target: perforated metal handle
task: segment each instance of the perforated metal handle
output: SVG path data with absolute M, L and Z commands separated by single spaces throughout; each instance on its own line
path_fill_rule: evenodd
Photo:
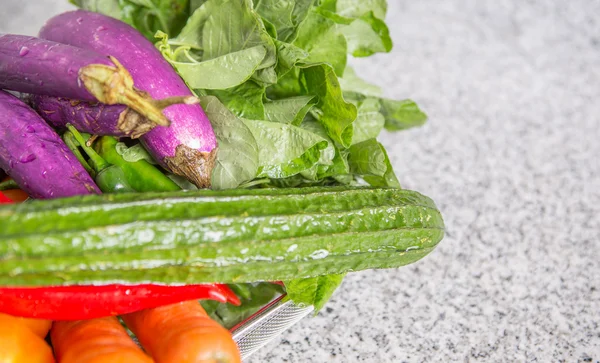
M 284 300 L 285 294 L 265 307 L 248 319 L 232 329 L 233 340 L 237 343 L 241 354 L 242 360 L 246 360 L 249 356 L 281 334 L 311 312 L 313 311 L 313 306 L 303 307 L 296 306 L 292 301 Z

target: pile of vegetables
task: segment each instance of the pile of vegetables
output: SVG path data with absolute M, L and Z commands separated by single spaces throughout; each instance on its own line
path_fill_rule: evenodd
M 248 0 L 110 1 L 96 1 L 76 0 L 75 4 L 85 9 L 100 12 L 120 19 L 134 26 L 158 46 L 162 54 L 172 65 L 199 98 L 216 134 L 219 150 L 212 178 L 212 189 L 223 189 L 260 184 L 273 187 L 307 185 L 355 184 L 357 177 L 377 186 L 400 186 L 384 149 L 376 139 L 383 129 L 394 131 L 422 125 L 427 117 L 412 100 L 395 101 L 381 97 L 380 89 L 361 80 L 347 64 L 348 56 L 362 57 L 391 50 L 392 41 L 384 21 L 387 5 L 385 0 L 366 1 L 352 0 Z M 69 40 L 71 32 L 65 32 L 64 37 L 51 39 L 81 45 L 78 40 Z M 80 30 L 70 27 L 74 34 Z
M 50 18 L 36 37 L 0 34 L 0 90 L 0 108 L 0 173 L 0 226 L 0 323 L 14 328 L 0 329 L 0 344 L 9 337 L 39 347 L 39 362 L 112 360 L 122 356 L 134 361 L 239 361 L 239 355 L 228 331 L 279 295 L 320 310 L 348 272 L 373 268 L 395 268 L 415 261 L 429 253 L 443 237 L 443 219 L 432 201 L 419 193 L 401 189 L 386 152 L 376 138 L 383 130 L 396 131 L 424 124 L 426 116 L 413 101 L 383 99 L 380 89 L 361 80 L 346 63 L 349 56 L 362 57 L 391 50 L 392 44 L 385 22 L 386 0 L 238 0 L 98 1 L 72 0 L 81 9 Z M 5 354 L 27 354 L 23 344 Z M 42 339 L 49 333 L 55 355 Z M 135 335 L 145 351 L 132 342 L 128 334 Z

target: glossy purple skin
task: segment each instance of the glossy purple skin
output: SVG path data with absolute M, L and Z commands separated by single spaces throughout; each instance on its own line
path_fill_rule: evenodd
M 114 66 L 108 57 L 92 51 L 29 36 L 5 34 L 0 36 L 0 89 L 6 89 L 25 93 L 40 94 L 91 101 L 96 101 L 95 97 L 89 93 L 79 78 L 79 68 L 93 64 L 102 64 Z
M 55 198 L 96 193 L 101 193 L 96 185 L 89 175 L 59 136 L 39 115 L 23 102 L 14 96 L 0 90 L 0 167 L 15 180 L 18 185 L 33 198 Z
M 77 10 L 58 15 L 49 20 L 40 31 L 40 37 L 59 42 L 112 55 L 117 58 L 130 73 L 137 88 L 147 91 L 155 100 L 173 96 L 193 95 L 184 82 L 151 42 L 135 29 L 125 23 L 101 14 L 81 10 Z M 177 146 L 181 144 L 202 152 L 210 152 L 218 145 L 211 125 L 200 105 L 177 104 L 166 108 L 163 112 L 172 123 L 169 127 L 158 126 L 140 138 L 148 150 L 165 167 L 163 157 L 173 157 Z
M 36 95 L 29 98 L 32 106 L 52 127 L 59 129 L 65 129 L 67 123 L 72 124 L 77 130 L 91 134 L 102 135 L 110 135 L 120 137 L 127 137 L 128 135 L 121 131 L 117 126 L 117 122 L 121 114 L 127 107 L 123 105 L 108 105 L 100 103 L 91 104 L 82 102 L 78 103 L 72 100 L 63 98 L 59 98 L 48 96 Z

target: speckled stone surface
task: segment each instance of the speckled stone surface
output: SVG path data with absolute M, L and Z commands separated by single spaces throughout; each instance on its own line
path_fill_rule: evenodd
M 253 356 L 254 362 L 600 362 L 600 2 L 591 0 L 503 1 L 456 0 L 446 1 L 390 1 L 388 21 L 395 46 L 393 53 L 353 62 L 359 74 L 384 87 L 387 97 L 415 99 L 431 117 L 426 127 L 382 137 L 404 188 L 416 189 L 434 198 L 446 218 L 448 235 L 435 252 L 422 261 L 399 270 L 362 272 L 350 275 L 319 316 L 304 320 Z M 68 7 L 64 1 L 32 1 L 2 0 L 0 30 L 33 34 L 46 17 Z

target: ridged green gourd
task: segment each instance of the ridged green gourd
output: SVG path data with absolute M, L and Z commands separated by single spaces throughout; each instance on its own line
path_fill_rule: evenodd
M 313 188 L 233 190 L 102 195 L 84 196 L 0 206 L 0 286 L 35 286 L 122 283 L 128 284 L 148 282 L 171 284 L 207 283 L 212 282 L 230 283 L 285 280 L 377 268 L 395 268 L 417 261 L 432 251 L 444 235 L 444 224 L 440 213 L 431 199 L 413 191 L 387 188 L 353 187 L 321 187 Z

